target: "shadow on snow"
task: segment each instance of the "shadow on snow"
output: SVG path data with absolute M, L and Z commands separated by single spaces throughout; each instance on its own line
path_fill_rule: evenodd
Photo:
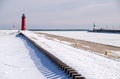
M 62 70 L 61 71 L 59 67 L 58 69 L 58 65 L 57 67 L 54 63 L 53 64 L 51 60 L 49 60 L 49 58 L 45 56 L 42 52 L 43 51 L 38 50 L 29 40 L 20 34 L 19 34 L 15 37 L 19 37 L 22 41 L 23 40 L 24 43 L 27 49 L 29 49 L 29 52 L 30 56 L 37 68 L 46 78 L 51 79 L 72 79 L 66 75 Z

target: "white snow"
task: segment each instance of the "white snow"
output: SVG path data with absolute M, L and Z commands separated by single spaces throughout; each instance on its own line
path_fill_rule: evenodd
M 6 31 L 0 30 L 0 79 L 70 79 L 63 73 L 65 72 L 62 72 L 44 55 L 37 49 L 28 41 L 22 36 L 17 33 L 17 31 L 12 31 L 4 30 Z
M 43 36 L 38 36 L 35 34 L 31 32 L 27 31 L 25 32 L 21 32 L 24 34 L 28 37 L 33 40 L 38 44 L 44 48 L 57 57 L 64 62 L 72 67 L 81 74 L 85 77 L 87 78 L 85 79 L 120 79 L 120 62 L 115 60 L 109 59 L 105 57 L 97 55 L 93 53 L 90 53 L 90 52 L 79 49 L 74 48 L 68 45 L 63 44 L 57 41 L 54 41 L 47 38 Z M 89 34 L 85 32 L 85 34 L 83 32 L 83 35 L 87 34 L 89 35 Z M 99 35 L 95 34 L 97 38 L 98 36 L 99 38 Z M 94 34 L 92 34 L 93 36 L 94 38 L 95 37 Z M 93 37 L 88 37 L 88 38 L 92 38 Z M 106 35 L 107 34 L 103 35 L 106 36 Z M 84 36 L 86 37 L 88 35 Z M 36 39 L 33 39 L 34 38 Z
M 120 47 L 120 34 L 106 33 L 95 33 L 97 32 L 93 33 L 95 32 L 80 31 L 37 31 L 40 32 L 47 33 L 57 35 L 63 36 L 71 38 L 75 38 L 76 39 L 89 41 L 103 44 L 115 46 Z
M 16 33 L 9 31 L 0 31 L 0 79 L 41 79 L 39 78 L 45 79 L 41 73 L 39 72 L 34 64 L 34 63 L 31 59 L 31 58 L 29 54 L 29 50 L 27 49 L 25 44 L 24 43 L 20 38 L 16 38 Z

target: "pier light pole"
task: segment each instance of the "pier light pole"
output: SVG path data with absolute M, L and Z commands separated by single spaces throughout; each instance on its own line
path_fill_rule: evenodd
M 94 21 L 93 28 L 94 31 L 96 26 L 95 22 Z
M 22 19 L 21 30 L 26 30 L 26 18 L 24 13 L 22 16 Z

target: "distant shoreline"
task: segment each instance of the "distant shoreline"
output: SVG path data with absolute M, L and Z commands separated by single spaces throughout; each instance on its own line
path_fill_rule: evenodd
M 89 32 L 96 32 L 109 33 L 120 33 L 120 30 L 113 30 L 101 29 L 95 29 Z
M 27 30 L 34 31 L 91 31 L 88 29 L 29 29 Z
M 34 31 L 86 31 L 91 32 L 104 33 L 120 33 L 120 30 L 111 30 L 99 29 L 89 30 L 91 29 L 29 29 L 27 30 Z

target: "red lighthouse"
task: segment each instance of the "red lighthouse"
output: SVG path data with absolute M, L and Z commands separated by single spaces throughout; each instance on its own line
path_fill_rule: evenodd
M 26 30 L 26 18 L 24 13 L 22 16 L 22 19 L 21 30 Z

